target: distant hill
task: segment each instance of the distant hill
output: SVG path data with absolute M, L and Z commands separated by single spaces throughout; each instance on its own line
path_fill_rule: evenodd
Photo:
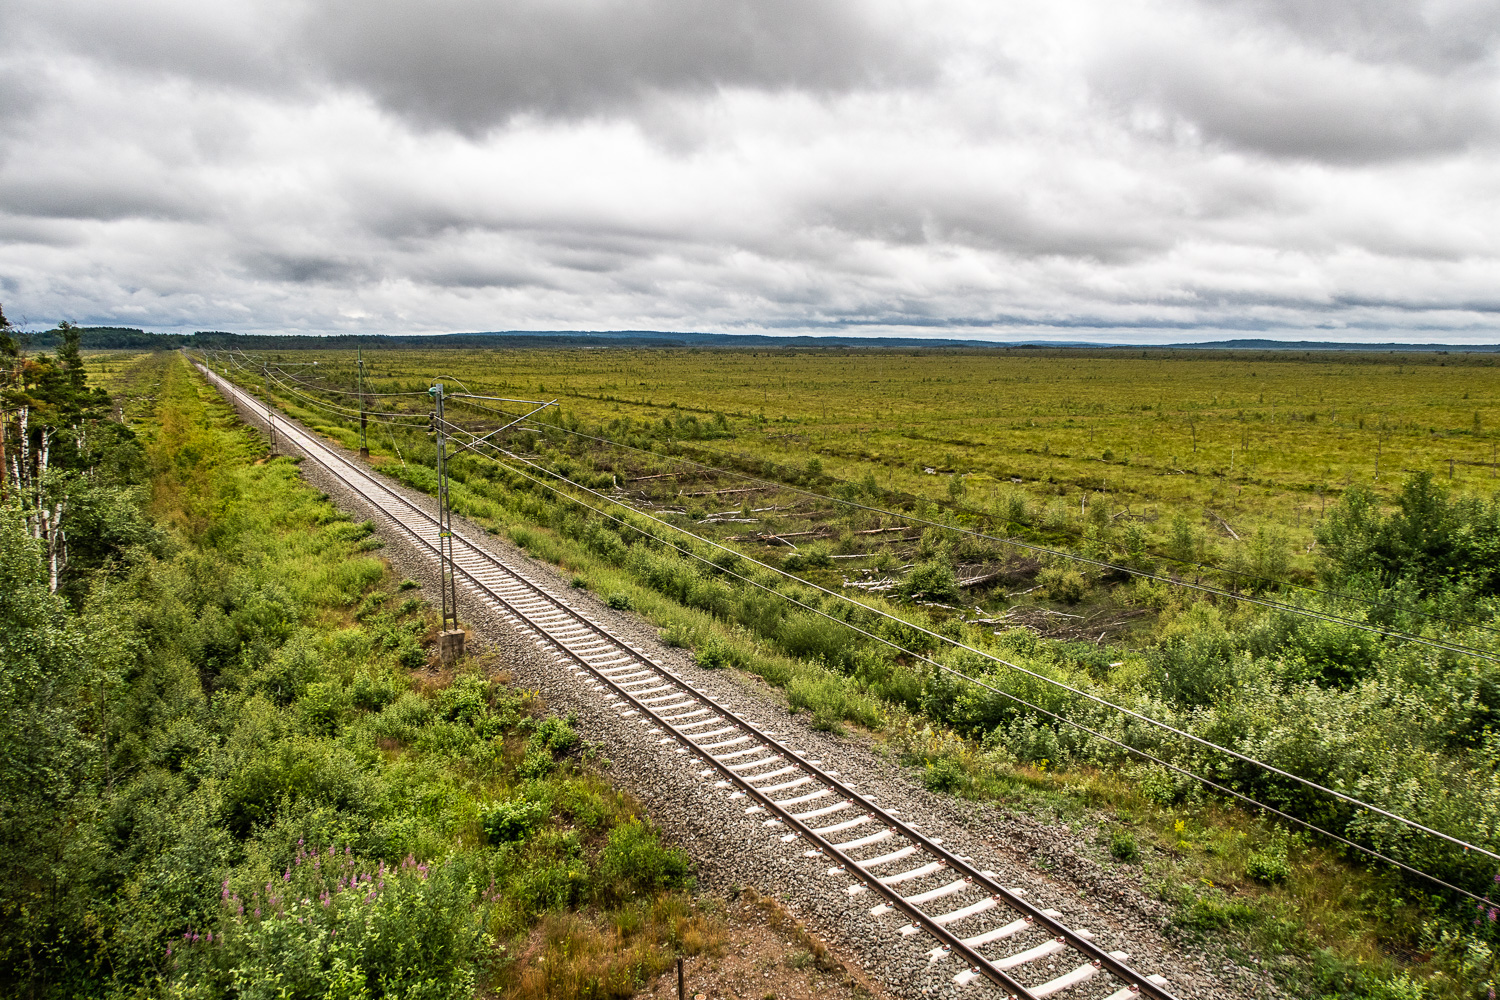
M 1265 339 L 1241 339 L 1225 341 L 1168 345 L 1176 349 L 1229 350 L 1399 352 L 1446 353 L 1500 353 L 1500 344 L 1478 345 L 1422 344 L 1398 343 L 1353 343 L 1294 341 L 1280 341 Z
M 238 334 L 221 331 L 200 331 L 191 335 L 154 333 L 135 328 L 81 327 L 81 346 L 86 349 L 174 349 L 185 346 L 250 350 L 345 349 L 360 347 L 388 349 L 572 347 L 589 348 L 617 347 L 794 350 L 862 349 L 867 350 L 1076 350 L 1221 351 L 1332 352 L 1500 353 L 1500 344 L 1472 345 L 1389 343 L 1350 343 L 1248 339 L 1165 345 L 1142 345 L 1081 341 L 1000 341 L 890 337 L 741 334 L 647 331 L 496 331 L 427 335 L 339 335 L 325 336 Z M 61 345 L 61 330 L 51 330 L 22 336 L 34 350 L 51 350 Z

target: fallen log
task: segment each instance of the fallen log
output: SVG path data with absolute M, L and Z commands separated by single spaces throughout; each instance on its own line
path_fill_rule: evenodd
M 745 488 L 712 490 L 688 492 L 680 492 L 676 495 L 684 497 L 692 497 L 748 493 L 761 491 L 771 487 L 751 487 Z

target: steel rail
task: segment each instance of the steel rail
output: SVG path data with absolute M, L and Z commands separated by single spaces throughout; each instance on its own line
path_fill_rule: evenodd
M 498 459 L 492 459 L 503 469 L 569 500 L 596 515 L 663 542 L 685 557 L 701 562 L 711 569 L 778 597 L 811 614 L 828 620 L 836 626 L 854 632 L 965 682 L 1005 698 L 1033 712 L 1079 730 L 1135 756 L 1197 781 L 1206 787 L 1285 820 L 1450 891 L 1488 905 L 1489 900 L 1380 852 L 1196 773 L 1082 723 L 1042 707 L 1033 702 L 955 669 L 929 656 L 904 647 L 885 637 L 869 631 L 733 570 L 717 564 L 692 549 L 651 534 L 637 524 L 584 503 L 575 496 Z M 569 485 L 590 493 L 578 483 L 564 479 Z M 770 567 L 747 557 L 747 561 L 765 568 Z M 903 621 L 884 612 L 876 612 L 889 619 Z M 1360 802 L 1361 807 L 1378 811 L 1377 807 Z M 1468 850 L 1471 845 L 1456 840 Z M 651 516 L 632 508 L 633 513 Z M 540 471 L 545 471 L 543 467 L 532 465 Z M 799 583 L 807 582 L 792 576 Z
M 1048 931 L 1053 941 L 1082 953 L 1090 962 L 1042 987 L 1075 976 L 1077 980 L 1036 994 L 1023 985 L 930 914 L 865 868 L 872 859 L 858 859 L 848 853 L 851 843 L 838 845 L 788 808 L 788 800 L 777 800 L 752 782 L 767 775 L 749 775 L 711 754 L 712 746 L 697 741 L 684 729 L 701 727 L 702 722 L 681 728 L 630 689 L 655 681 L 620 680 L 621 663 L 595 664 L 555 635 L 557 625 L 539 621 L 536 613 L 502 594 L 468 567 L 454 562 L 470 587 L 487 597 L 555 650 L 555 654 L 574 661 L 642 715 L 669 732 L 684 753 L 702 755 L 716 772 L 793 830 L 795 836 L 817 845 L 818 854 L 835 859 L 858 883 L 882 896 L 891 910 L 899 910 L 941 943 L 932 960 L 961 955 L 969 967 L 954 978 L 965 983 L 981 975 L 1016 999 L 1034 1000 L 1082 983 L 1098 971 L 1106 971 L 1126 985 L 1116 996 L 1148 995 L 1156 1000 L 1175 1000 L 1169 992 L 1055 917 L 999 883 L 996 878 L 931 840 L 799 753 L 716 702 L 674 672 L 593 621 L 464 536 L 454 533 L 467 555 L 497 570 L 543 606 L 664 678 L 679 690 L 669 698 L 689 697 L 759 744 L 753 750 L 782 753 L 754 762 L 755 768 L 794 757 L 794 766 L 829 793 L 841 798 L 890 831 L 896 831 L 924 854 L 937 858 L 937 871 L 946 870 L 964 876 L 953 896 L 971 886 L 989 893 L 988 899 L 1022 916 L 1027 924 Z M 427 550 L 437 551 L 437 545 L 400 518 L 345 471 L 394 500 L 427 523 L 437 526 L 438 520 L 403 495 L 385 486 L 300 428 L 286 428 L 287 438 Z M 264 408 L 246 393 L 211 372 L 205 372 L 220 388 L 264 418 Z M 724 730 L 698 738 L 719 739 Z
M 935 640 L 976 654 L 1035 680 L 1102 706 L 1198 745 L 1294 782 L 1444 841 L 1454 846 L 1500 861 L 1500 854 L 1290 772 L 1141 713 L 1079 688 L 1047 676 L 996 655 L 907 620 L 795 575 L 643 510 L 570 479 L 540 464 L 486 442 L 487 447 L 561 481 L 580 492 L 623 508 L 637 516 L 654 522 L 703 544 L 736 556 L 760 568 L 792 580 L 808 588 L 916 630 Z M 1363 851 L 1472 898 L 1480 897 L 1366 848 L 1358 847 Z M 1038 708 L 1009 693 L 989 688 L 997 693 L 1096 736 L 1101 734 L 1078 722 Z M 982 687 L 989 687 L 976 678 L 943 665 L 937 665 L 946 672 Z M 1273 811 L 1317 832 L 1326 832 L 1304 821 L 1273 809 Z M 911 653 L 887 639 L 870 636 L 903 652 Z M 500 465 L 516 475 L 526 475 L 501 460 Z M 1195 779 L 1215 787 L 1221 787 L 1193 773 Z M 848 622 L 840 623 L 855 632 L 864 631 Z M 1236 797 L 1254 802 L 1238 792 L 1229 791 Z M 460 427 L 450 424 L 452 428 L 474 435 Z M 1256 806 L 1271 808 L 1255 801 Z

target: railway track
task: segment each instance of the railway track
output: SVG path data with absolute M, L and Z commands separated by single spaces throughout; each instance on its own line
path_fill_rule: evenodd
M 839 772 L 795 751 L 753 721 L 722 706 L 674 670 L 591 620 L 586 612 L 456 532 L 452 547 L 456 579 L 477 600 L 490 606 L 626 718 L 647 728 L 664 750 L 670 746 L 707 786 L 727 795 L 787 845 L 797 844 L 819 867 L 820 888 L 866 899 L 870 918 L 888 923 L 892 936 L 927 935 L 935 945 L 928 954 L 931 965 L 947 964 L 958 986 L 990 984 L 1015 1000 L 1087 994 L 1107 1000 L 1174 1000 L 1162 976 L 1138 974 L 1123 951 L 1104 951 L 1087 928 L 1066 926 L 1059 912 L 1036 905 L 964 856 L 947 851 L 940 842 L 841 780 Z M 440 548 L 438 519 L 295 424 L 280 417 L 278 433 L 377 510 L 390 527 L 436 558 Z M 219 391 L 265 422 L 265 406 L 201 364 L 200 369 Z M 1060 965 L 1067 970 L 1056 976 L 1040 970 Z

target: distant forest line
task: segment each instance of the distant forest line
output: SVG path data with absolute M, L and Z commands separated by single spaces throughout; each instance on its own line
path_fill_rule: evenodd
M 1434 356 L 1500 353 L 1500 345 L 1345 344 L 1326 342 L 1285 342 L 1263 339 L 1245 339 L 1178 345 L 1126 345 L 1080 342 L 1032 342 L 1010 343 L 969 340 L 831 336 L 784 336 L 636 331 L 586 332 L 490 332 L 431 335 L 251 335 L 220 331 L 199 331 L 192 334 L 166 334 L 122 327 L 80 327 L 82 350 L 169 350 L 183 347 L 275 351 L 289 350 L 483 348 L 631 347 L 754 350 L 1004 352 L 1054 352 L 1141 356 L 1194 355 L 1206 350 L 1243 354 L 1310 355 L 1335 352 L 1344 363 L 1363 353 L 1383 355 L 1395 352 Z M 63 343 L 64 327 L 17 336 L 36 350 L 54 350 Z

